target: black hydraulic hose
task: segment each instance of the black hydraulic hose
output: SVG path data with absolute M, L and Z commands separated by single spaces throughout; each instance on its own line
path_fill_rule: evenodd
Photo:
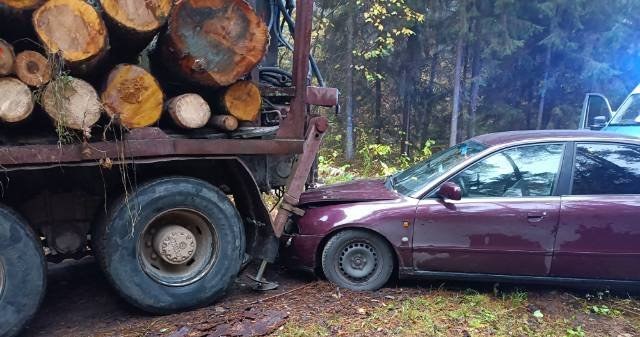
M 289 5 L 285 4 L 284 0 L 275 0 L 279 9 L 283 16 L 283 24 L 285 21 L 289 29 L 289 32 L 293 37 L 295 29 L 295 23 L 290 14 L 290 9 L 291 11 L 293 7 L 292 2 L 289 2 Z M 309 59 L 312 73 L 316 78 L 320 87 L 325 87 L 325 82 L 314 57 L 310 54 Z M 283 39 L 281 35 L 282 33 L 280 26 L 278 32 L 278 38 L 288 49 L 293 50 L 290 44 Z

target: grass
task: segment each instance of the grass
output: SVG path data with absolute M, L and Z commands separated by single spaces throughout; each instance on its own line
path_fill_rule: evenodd
M 407 298 L 373 302 L 372 306 L 353 308 L 353 314 L 348 315 L 330 310 L 317 313 L 316 319 L 299 321 L 294 317 L 274 335 L 283 337 L 306 336 L 454 336 L 530 336 L 535 337 L 634 336 L 639 333 L 640 316 L 635 314 L 625 314 L 622 307 L 638 306 L 638 301 L 613 297 L 592 303 L 588 300 L 564 293 L 548 292 L 541 294 L 536 294 L 534 300 L 527 292 L 520 290 L 503 293 L 483 293 L 473 290 L 457 291 L 438 289 L 411 296 Z M 624 335 L 625 331 L 632 331 L 632 334 Z

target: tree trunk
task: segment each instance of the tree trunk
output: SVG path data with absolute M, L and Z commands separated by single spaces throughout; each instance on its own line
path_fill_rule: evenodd
M 97 93 L 93 87 L 85 81 L 76 78 L 68 77 L 52 80 L 45 88 L 42 99 L 42 104 L 45 111 L 57 124 L 70 129 L 81 130 L 88 134 L 93 125 L 99 120 L 102 109 Z
M 544 76 L 540 93 L 540 97 L 538 111 L 537 116 L 536 129 L 538 130 L 542 129 L 543 115 L 545 104 L 545 98 L 548 87 L 548 82 L 550 66 L 551 56 L 551 46 L 548 46 L 545 57 L 545 67 Z
M 10 74 L 13 72 L 15 59 L 15 54 L 12 45 L 4 40 L 0 39 L 0 76 L 5 76 Z
M 462 71 L 463 65 L 462 65 L 464 49 L 464 38 L 462 34 L 459 35 L 456 47 L 456 58 L 454 74 L 454 83 L 453 99 L 451 120 L 449 145 L 452 146 L 456 144 L 457 140 L 458 120 L 460 108 L 461 83 Z
M 110 72 L 104 89 L 101 94 L 101 98 L 106 112 L 111 117 L 119 124 L 129 129 L 150 126 L 158 121 L 162 113 L 164 94 L 157 81 L 152 75 L 142 68 L 134 65 L 122 64 L 117 66 Z
M 355 18 L 353 13 L 349 10 L 346 26 L 347 33 L 346 54 L 347 71 L 346 82 L 346 111 L 345 154 L 345 159 L 350 162 L 354 157 L 355 149 L 353 119 L 354 112 L 353 89 L 353 66 L 354 68 L 352 51 L 354 46 L 354 22 Z
M 476 28 L 476 40 L 473 45 L 473 52 L 472 69 L 471 71 L 472 81 L 470 103 L 469 109 L 469 113 L 468 134 L 469 138 L 474 137 L 476 133 L 477 115 L 477 109 L 479 101 L 480 76 L 481 72 L 481 55 L 480 44 L 478 38 L 478 28 Z
M 216 100 L 216 112 L 220 114 L 226 114 L 234 116 L 238 121 L 253 122 L 259 118 L 261 109 L 262 101 L 260 90 L 256 84 L 251 81 L 246 80 L 237 82 L 221 91 Z
M 402 155 L 408 155 L 409 142 L 408 135 L 409 137 L 410 116 L 408 100 L 409 100 L 408 89 L 408 78 L 407 69 L 403 69 L 402 71 L 400 89 L 400 98 L 402 101 L 401 107 L 402 111 L 402 122 L 401 141 L 401 145 L 400 149 Z
M 78 74 L 87 73 L 102 59 L 108 48 L 108 35 L 103 21 L 98 13 L 92 6 L 81 0 L 49 0 L 34 12 L 32 21 L 37 35 L 48 53 L 60 53 L 67 67 L 73 72 Z
M 211 117 L 209 124 L 215 127 L 224 131 L 233 131 L 237 129 L 238 125 L 238 120 L 234 117 L 230 115 L 216 115 Z
M 467 80 L 468 76 L 469 64 L 469 46 L 465 45 L 463 52 L 463 69 L 460 88 L 461 88 L 460 97 L 460 114 L 458 120 L 458 124 L 457 141 L 455 142 L 460 142 L 464 140 L 464 136 L 466 133 L 465 129 L 467 126 L 468 111 L 469 110 L 465 111 L 465 106 L 468 101 Z
M 266 26 L 249 5 L 243 0 L 185 0 L 179 2 L 174 6 L 169 21 L 168 30 L 163 39 L 161 49 L 163 58 L 166 64 L 182 77 L 197 84 L 216 87 L 230 85 L 253 69 L 261 60 L 266 52 L 269 38 Z
M 418 87 L 420 72 L 415 70 L 420 68 L 419 64 L 422 60 L 423 47 L 422 40 L 422 28 L 418 26 L 411 27 L 415 34 L 408 37 L 407 46 L 406 60 L 403 65 L 405 74 L 404 75 L 405 81 L 403 105 L 403 131 L 402 136 L 403 140 L 402 144 L 401 153 L 407 156 L 411 156 L 411 132 L 413 111 L 415 110 L 416 87 Z
M 434 92 L 435 80 L 437 77 L 438 63 L 439 59 L 439 55 L 436 51 L 432 57 L 430 66 L 429 75 L 429 80 L 425 91 L 427 94 L 427 104 L 424 108 L 420 118 L 420 126 L 421 130 L 419 139 L 422 147 L 428 138 L 427 135 L 428 130 L 430 105 L 434 97 Z
M 206 125 L 211 115 L 211 111 L 208 104 L 200 95 L 192 93 L 187 93 L 170 99 L 166 104 L 168 113 L 176 124 L 180 127 L 186 129 L 193 129 L 200 128 Z
M 382 129 L 383 125 L 382 118 L 382 80 L 376 75 L 375 86 L 375 115 L 374 119 L 375 129 L 375 135 L 376 143 L 381 144 L 382 142 Z M 376 65 L 376 70 L 377 74 L 381 74 L 380 60 L 377 60 Z
M 8 77 L 0 78 L 0 102 L 0 120 L 7 123 L 13 123 L 22 121 L 30 115 L 34 107 L 32 93 L 28 86 L 17 79 Z
M 173 0 L 100 0 L 101 6 L 104 12 L 105 20 L 108 26 L 111 37 L 111 46 L 117 48 L 119 52 L 124 52 L 132 55 L 141 51 L 153 38 L 158 31 L 166 22 L 173 4 Z
M 38 52 L 28 50 L 20 53 L 16 56 L 15 69 L 16 76 L 22 81 L 28 85 L 34 87 L 39 87 L 47 83 L 51 80 L 52 72 L 52 66 L 48 60 L 48 59 Z

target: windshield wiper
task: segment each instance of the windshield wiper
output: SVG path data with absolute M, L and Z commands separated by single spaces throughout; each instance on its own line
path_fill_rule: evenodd
M 387 176 L 387 180 L 389 183 L 390 188 L 393 190 L 395 190 L 395 178 L 396 174 L 392 174 L 392 175 Z

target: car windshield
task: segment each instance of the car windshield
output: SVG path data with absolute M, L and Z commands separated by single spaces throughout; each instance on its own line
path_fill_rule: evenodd
M 609 125 L 640 125 L 640 94 L 634 94 L 627 99 L 621 106 L 618 111 L 614 116 L 611 121 Z
M 452 147 L 444 151 L 437 153 L 430 158 L 392 176 L 391 181 L 393 188 L 398 192 L 404 195 L 410 196 L 421 190 L 431 181 L 437 178 L 468 158 L 486 149 L 486 146 L 476 142 L 468 141 Z

